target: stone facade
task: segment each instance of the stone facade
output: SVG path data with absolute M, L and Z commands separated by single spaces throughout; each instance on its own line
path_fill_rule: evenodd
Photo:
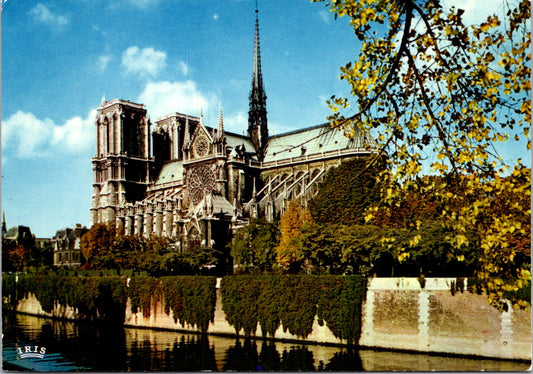
M 155 235 L 170 237 L 175 241 L 177 250 L 190 251 L 199 246 L 210 246 L 223 252 L 235 229 L 248 223 L 253 218 L 278 219 L 287 207 L 290 200 L 297 199 L 304 204 L 315 194 L 327 170 L 347 159 L 367 156 L 376 150 L 375 142 L 366 132 L 349 139 L 340 131 L 331 129 L 328 123 L 274 136 L 269 136 L 259 48 L 259 29 L 256 17 L 254 59 L 251 90 L 249 100 L 249 115 L 247 136 L 225 131 L 222 110 L 220 110 L 217 126 L 211 127 L 204 123 L 203 117 L 179 113 L 172 113 L 151 123 L 144 105 L 118 99 L 103 102 L 97 109 L 96 128 L 96 154 L 93 160 L 93 195 L 91 211 L 92 224 L 112 221 L 128 235 L 148 236 Z

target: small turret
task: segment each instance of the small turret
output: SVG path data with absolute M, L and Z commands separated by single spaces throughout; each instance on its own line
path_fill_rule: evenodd
M 224 128 L 223 119 L 222 108 L 223 107 L 219 106 L 219 113 L 218 122 L 217 135 L 217 139 L 221 139 L 224 135 Z

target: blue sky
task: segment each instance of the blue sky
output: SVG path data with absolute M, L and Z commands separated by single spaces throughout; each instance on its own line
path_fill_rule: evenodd
M 251 80 L 255 11 L 255 0 L 122 0 L 114 1 L 92 0 L 51 0 L 29 1 L 6 0 L 2 14 L 2 209 L 5 213 L 8 227 L 20 224 L 29 226 L 38 237 L 52 237 L 58 229 L 79 223 L 90 225 L 89 213 L 92 190 L 92 173 L 91 158 L 94 153 L 94 112 L 104 95 L 108 100 L 116 97 L 145 104 L 152 120 L 174 111 L 197 115 L 203 110 L 205 123 L 216 127 L 219 104 L 223 109 L 226 130 L 242 133 L 247 127 L 248 96 Z M 260 1 L 259 8 L 262 65 L 267 97 L 268 116 L 271 132 L 277 133 L 325 122 L 329 111 L 324 101 L 333 94 L 348 94 L 348 86 L 338 80 L 338 67 L 350 60 L 358 46 L 346 19 L 335 21 L 323 5 L 304 0 L 288 1 Z M 346 42 L 338 49 L 338 37 Z
M 52 237 L 58 229 L 80 223 L 88 226 L 92 189 L 92 158 L 95 145 L 94 124 L 95 110 L 104 96 L 108 99 L 119 98 L 145 104 L 152 121 L 175 110 L 197 116 L 202 108 L 207 125 L 216 126 L 219 104 L 223 108 L 225 128 L 240 133 L 247 129 L 248 96 L 251 79 L 255 10 L 255 0 L 40 0 L 36 1 L 4 0 L 2 15 L 2 207 L 9 227 L 19 224 L 29 226 L 38 237 Z M 326 122 L 330 111 L 324 101 L 332 95 L 350 95 L 347 83 L 338 80 L 339 67 L 356 57 L 358 44 L 346 19 L 334 20 L 322 3 L 314 4 L 307 0 L 259 0 L 262 67 L 267 97 L 268 120 L 271 133 L 278 133 Z M 480 6 L 491 8 L 487 2 L 471 0 L 464 4 L 469 14 L 478 17 Z

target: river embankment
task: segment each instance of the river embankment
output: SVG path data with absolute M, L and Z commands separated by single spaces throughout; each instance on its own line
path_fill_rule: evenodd
M 171 330 L 177 330 L 229 336 L 243 335 L 264 336 L 270 339 L 322 344 L 344 345 L 351 341 L 361 347 L 429 353 L 472 356 L 519 360 L 531 360 L 531 307 L 521 310 L 510 308 L 502 313 L 488 304 L 485 296 L 468 291 L 467 283 L 459 292 L 455 289 L 457 282 L 468 282 L 454 278 L 426 278 L 423 284 L 416 278 L 370 278 L 362 285 L 347 277 L 311 278 L 275 278 L 227 277 L 207 282 L 200 287 L 194 286 L 190 279 L 175 277 L 150 283 L 141 283 L 135 277 L 123 279 L 126 289 L 138 287 L 140 292 L 120 294 L 123 302 L 113 306 L 125 326 Z M 28 292 L 18 296 L 13 308 L 19 312 L 35 315 L 76 320 L 87 318 L 80 313 L 80 304 L 68 301 L 44 306 L 35 293 Z M 103 295 L 100 302 L 109 305 Z M 167 288 L 156 288 L 165 282 Z M 362 292 L 364 297 L 353 297 Z M 161 295 L 170 293 L 173 289 L 171 297 Z M 96 314 L 103 314 L 95 307 Z

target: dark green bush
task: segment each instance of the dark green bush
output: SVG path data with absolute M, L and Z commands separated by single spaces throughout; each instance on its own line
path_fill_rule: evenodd
M 50 313 L 56 305 L 63 305 L 72 307 L 76 309 L 81 318 L 92 320 L 96 319 L 122 322 L 124 318 L 124 311 L 127 298 L 124 279 L 117 277 L 93 277 L 95 278 L 52 275 L 25 274 L 18 276 L 18 281 L 16 285 L 16 297 L 15 293 L 15 276 L 4 276 L 5 287 L 2 292 L 11 294 L 10 298 L 17 301 L 33 293 L 44 311 Z
M 15 307 L 18 301 L 30 294 L 34 294 L 45 312 L 52 312 L 56 305 L 63 305 L 70 306 L 76 309 L 81 318 L 92 320 L 100 320 L 124 322 L 126 303 L 128 296 L 131 301 L 131 310 L 134 314 L 140 309 L 145 317 L 150 317 L 151 307 L 162 301 L 167 315 L 172 311 L 175 322 L 198 327 L 203 333 L 207 332 L 209 322 L 214 320 L 214 313 L 216 301 L 216 278 L 199 276 L 181 276 L 157 278 L 142 276 L 132 278 L 126 286 L 126 278 L 117 276 L 87 277 L 80 277 L 53 275 L 19 275 L 17 284 L 14 275 L 5 275 L 2 281 L 3 293 L 11 307 Z
M 160 293 L 161 289 L 160 284 L 161 283 L 160 279 L 147 276 L 139 276 L 130 278 L 128 286 L 128 295 L 130 299 L 132 313 L 137 313 L 140 307 L 144 317 L 149 318 L 151 311 L 152 298 L 156 303 L 160 298 Z
M 254 335 L 257 327 L 258 321 L 257 301 L 260 293 L 259 276 L 236 276 L 232 277 L 224 277 L 221 286 L 221 293 L 224 313 L 226 313 L 226 318 L 230 325 L 234 326 L 237 334 L 242 328 L 246 337 Z
M 237 334 L 242 328 L 246 337 L 254 334 L 259 324 L 264 337 L 269 336 L 274 337 L 274 333 L 281 324 L 284 330 L 299 337 L 306 338 L 312 331 L 314 319 L 317 315 L 320 323 L 326 323 L 334 335 L 350 344 L 357 344 L 360 333 L 361 306 L 366 294 L 366 278 L 358 276 L 242 276 L 224 277 L 221 288 L 222 302 L 227 321 L 235 328 Z
M 170 276 L 161 278 L 162 284 L 162 293 L 164 296 L 164 307 L 167 314 L 172 310 L 174 322 L 179 322 L 183 327 L 186 324 L 199 328 L 202 333 L 206 333 L 210 322 L 214 322 L 214 316 L 216 301 L 216 278 L 204 276 Z

